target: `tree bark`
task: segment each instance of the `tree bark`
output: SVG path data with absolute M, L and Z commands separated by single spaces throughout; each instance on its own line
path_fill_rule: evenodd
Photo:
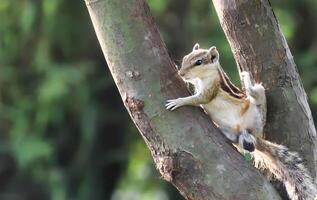
M 229 42 L 238 66 L 240 72 L 244 70 L 251 72 L 256 81 L 265 84 L 268 106 L 267 124 L 265 131 L 267 139 L 280 144 L 284 144 L 292 150 L 299 152 L 307 162 L 307 166 L 314 177 L 316 177 L 317 165 L 317 153 L 316 132 L 312 117 L 311 111 L 308 104 L 306 95 L 295 64 L 289 48 L 285 39 L 280 29 L 276 18 L 273 12 L 269 0 L 263 0 L 249 1 L 243 0 L 212 0 L 224 31 Z
M 121 95 L 125 106 L 151 152 L 155 163 L 163 178 L 173 184 L 187 200 L 207 200 L 215 199 L 219 200 L 246 199 L 264 199 L 271 200 L 280 199 L 274 188 L 232 147 L 212 124 L 208 117 L 198 108 L 181 108 L 174 112 L 166 111 L 164 105 L 167 99 L 189 95 L 184 83 L 176 74 L 176 70 L 161 39 L 157 28 L 150 14 L 149 9 L 144 0 L 85 0 L 87 5 L 96 33 L 112 75 Z

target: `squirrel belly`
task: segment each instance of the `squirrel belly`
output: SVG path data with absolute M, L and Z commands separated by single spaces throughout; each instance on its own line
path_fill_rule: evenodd
M 225 92 L 220 89 L 220 90 L 213 100 L 205 104 L 202 104 L 203 109 L 204 109 L 216 124 L 220 127 L 230 127 L 231 131 L 234 132 L 240 132 L 241 122 L 242 124 L 241 114 L 243 107 L 239 99 L 232 98 Z
M 201 105 L 208 114 L 219 128 L 224 127 L 230 128 L 232 133 L 236 134 L 238 138 L 241 131 L 246 130 L 253 133 L 256 137 L 262 135 L 261 114 L 257 106 L 254 102 L 249 99 L 239 99 L 231 97 L 230 95 L 221 89 L 220 88 L 217 94 L 209 103 Z
M 287 191 L 288 195 L 291 200 L 312 200 L 317 197 L 317 189 L 308 171 L 303 164 L 302 158 L 295 152 L 290 151 L 284 146 L 272 143 L 263 139 L 263 128 L 266 122 L 266 99 L 264 87 L 260 84 L 253 84 L 248 72 L 242 72 L 241 75 L 245 91 L 243 92 L 232 83 L 229 78 L 223 70 L 219 63 L 219 54 L 215 46 L 208 49 L 200 49 L 197 43 L 188 55 L 184 56 L 181 68 L 179 70 L 179 74 L 185 81 L 193 84 L 195 88 L 195 93 L 191 96 L 168 100 L 165 108 L 172 111 L 182 106 L 200 106 L 205 110 L 224 135 L 234 144 L 238 143 L 240 148 L 251 152 L 254 157 L 254 165 L 270 177 L 273 176 L 284 184 Z

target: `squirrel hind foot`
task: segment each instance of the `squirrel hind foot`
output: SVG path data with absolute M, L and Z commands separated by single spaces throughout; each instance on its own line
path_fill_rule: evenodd
M 247 130 L 243 130 L 239 136 L 239 144 L 243 149 L 247 151 L 252 152 L 255 150 L 256 140 L 254 136 L 250 134 Z
M 243 141 L 243 149 L 249 151 L 249 152 L 253 152 L 255 149 L 255 144 L 251 142 Z

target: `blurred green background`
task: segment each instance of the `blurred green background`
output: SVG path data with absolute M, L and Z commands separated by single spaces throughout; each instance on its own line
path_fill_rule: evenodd
M 149 152 L 125 110 L 110 74 L 98 43 L 83 0 L 21 0 L 17 1 L 7 0 L 0 0 L 0 174 L 0 200 L 85 200 L 89 199 L 100 200 L 161 200 L 182 199 L 176 190 L 162 180 L 154 167 Z M 218 19 L 210 1 L 204 0 L 147 0 L 155 17 L 173 60 L 178 64 L 184 54 L 189 52 L 196 41 L 206 48 L 215 44 L 221 53 L 221 64 L 237 83 L 238 77 L 231 51 L 219 24 Z M 312 0 L 275 0 L 272 5 L 292 51 L 307 92 L 313 114 L 317 115 L 317 14 L 317 0 Z

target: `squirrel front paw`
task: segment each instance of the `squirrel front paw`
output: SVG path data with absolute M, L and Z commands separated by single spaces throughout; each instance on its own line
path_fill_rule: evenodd
M 167 100 L 166 106 L 165 104 L 167 110 L 171 110 L 172 111 L 184 105 L 184 102 L 182 98 L 179 98 L 175 99 Z
M 241 71 L 241 75 L 240 73 L 242 80 L 250 80 L 250 76 L 249 72 L 245 71 L 243 71 L 242 73 Z
M 241 72 L 241 78 L 245 88 L 247 91 L 251 90 L 253 85 L 251 79 L 249 72 L 245 71 Z

